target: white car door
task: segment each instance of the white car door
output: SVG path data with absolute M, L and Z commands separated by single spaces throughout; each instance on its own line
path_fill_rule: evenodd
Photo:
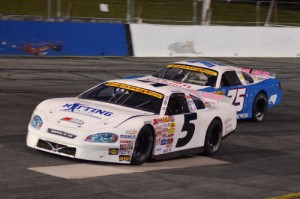
M 185 93 L 173 93 L 170 97 L 167 108 L 166 115 L 170 115 L 170 116 L 174 122 L 174 132 L 173 143 L 171 151 L 176 151 L 199 147 L 200 142 L 199 141 L 199 133 L 201 125 L 200 119 L 198 115 L 197 111 L 191 112 Z

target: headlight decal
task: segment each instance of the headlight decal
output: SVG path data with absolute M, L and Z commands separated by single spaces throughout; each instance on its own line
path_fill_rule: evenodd
M 103 132 L 105 133 L 100 133 L 91 135 L 86 138 L 85 141 L 91 142 L 108 143 L 114 143 L 118 141 L 118 135 L 117 135 L 113 133 L 107 132 Z
M 34 115 L 30 123 L 31 125 L 32 126 L 37 129 L 40 129 L 42 127 L 43 123 L 43 122 L 40 116 L 38 115 Z

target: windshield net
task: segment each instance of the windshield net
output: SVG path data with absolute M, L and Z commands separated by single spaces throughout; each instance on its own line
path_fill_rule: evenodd
M 218 73 L 216 71 L 204 68 L 190 66 L 184 65 L 178 65 L 174 64 L 168 66 L 153 74 L 152 76 L 164 79 L 172 80 L 187 83 L 203 86 L 208 86 L 215 87 Z
M 96 87 L 80 95 L 79 98 L 109 103 L 132 108 L 145 111 L 154 113 L 159 114 L 162 104 L 163 94 L 157 92 L 142 88 L 120 83 L 114 82 L 110 82 L 103 84 Z

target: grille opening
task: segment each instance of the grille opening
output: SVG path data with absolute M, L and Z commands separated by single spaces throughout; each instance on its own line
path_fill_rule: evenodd
M 76 148 L 74 147 L 69 147 L 65 145 L 54 143 L 55 142 L 45 141 L 40 139 L 37 144 L 37 147 L 41 148 L 46 150 L 53 151 L 64 154 L 68 155 L 75 156 L 76 152 Z

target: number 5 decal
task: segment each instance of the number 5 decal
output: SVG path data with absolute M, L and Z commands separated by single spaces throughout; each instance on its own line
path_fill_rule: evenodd
M 244 106 L 244 102 L 246 93 L 246 88 L 242 88 L 240 89 L 233 89 L 228 91 L 227 96 L 231 98 L 231 102 L 236 108 L 237 112 L 243 111 L 242 110 Z
M 176 148 L 178 147 L 182 147 L 189 143 L 193 136 L 195 131 L 195 125 L 192 123 L 189 122 L 192 120 L 196 120 L 197 118 L 197 114 L 195 113 L 190 113 L 192 114 L 188 114 L 184 115 L 184 122 L 181 132 L 185 131 L 187 132 L 185 137 L 181 138 L 178 139 L 176 146 Z

